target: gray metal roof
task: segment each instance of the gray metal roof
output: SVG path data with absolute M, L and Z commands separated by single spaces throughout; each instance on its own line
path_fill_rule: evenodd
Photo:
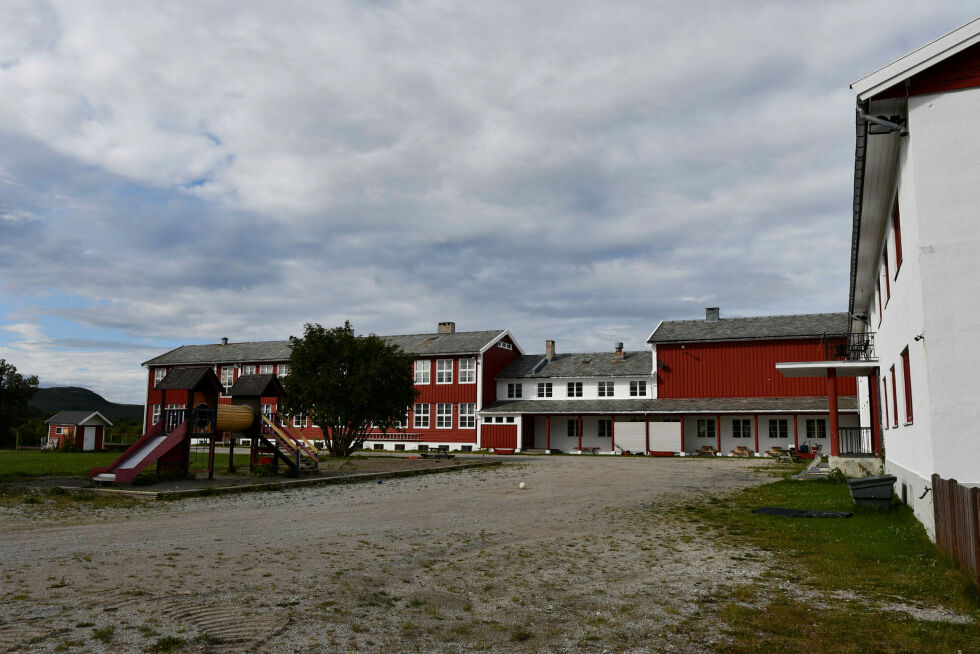
M 107 425 L 113 425 L 110 421 L 97 411 L 61 411 L 45 421 L 46 424 L 53 425 L 79 425 L 85 423 L 91 418 L 96 416 Z
M 734 414 L 816 412 L 825 412 L 829 410 L 827 398 L 822 396 L 801 397 L 721 398 L 662 398 L 607 400 L 500 400 L 479 411 L 480 414 L 627 414 L 631 413 L 670 414 Z M 856 396 L 840 396 L 838 400 L 839 412 L 856 413 L 857 408 Z
M 191 345 L 182 346 L 144 362 L 144 366 L 164 366 L 198 364 L 218 364 L 289 361 L 291 353 L 291 346 L 289 340 L 219 344 Z M 387 342 L 397 345 L 406 353 L 427 356 L 459 354 L 475 354 L 503 334 L 506 330 L 486 330 L 488 331 L 382 336 Z
M 496 379 L 604 377 L 633 377 L 648 376 L 652 374 L 652 356 L 650 351 L 628 351 L 620 359 L 611 352 L 559 354 L 549 362 L 543 355 L 522 355 L 516 359 L 497 375 Z
M 688 342 L 699 341 L 728 341 L 797 338 L 818 338 L 826 334 L 847 334 L 849 325 L 849 317 L 847 313 L 828 313 L 736 318 L 724 318 L 710 322 L 704 320 L 666 321 L 662 322 L 648 339 L 649 343 Z
M 231 396 L 243 397 L 282 396 L 284 392 L 282 385 L 277 376 L 272 374 L 257 374 L 253 375 L 246 375 L 240 376 L 226 393 Z
M 155 388 L 161 390 L 191 390 L 197 388 L 202 382 L 209 381 L 212 386 L 219 386 L 216 376 L 210 367 L 190 367 L 188 368 L 176 368 L 172 370 L 161 380 L 156 384 Z

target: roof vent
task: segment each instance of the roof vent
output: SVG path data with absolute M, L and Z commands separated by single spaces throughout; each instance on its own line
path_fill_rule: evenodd
M 228 343 L 228 338 L 226 337 L 222 337 L 221 340 L 221 344 L 223 345 L 227 345 Z
M 708 307 L 706 309 L 706 313 L 705 322 L 715 322 L 719 321 L 720 317 L 720 307 Z
M 455 322 L 449 321 L 447 322 L 439 322 L 438 325 L 437 333 L 442 334 L 455 334 Z

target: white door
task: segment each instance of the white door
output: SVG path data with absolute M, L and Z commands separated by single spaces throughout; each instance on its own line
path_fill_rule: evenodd
M 95 449 L 95 445 L 96 427 L 92 426 L 87 426 L 84 428 L 83 445 L 82 449 L 86 451 L 93 450 Z

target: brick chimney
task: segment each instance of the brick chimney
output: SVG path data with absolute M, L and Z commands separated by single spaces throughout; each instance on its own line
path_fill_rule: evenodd
M 437 334 L 455 334 L 455 322 L 450 321 L 448 322 L 439 322 L 438 327 Z
M 228 343 L 228 338 L 226 337 L 222 337 L 221 340 L 221 344 L 223 345 L 227 345 Z
M 624 358 L 624 344 L 621 342 L 617 342 L 615 345 L 614 357 L 618 359 Z
M 545 356 L 546 360 L 551 361 L 555 358 L 555 340 L 546 340 L 545 345 Z
M 715 322 L 719 321 L 720 317 L 720 307 L 708 307 L 706 309 L 706 313 L 705 322 Z

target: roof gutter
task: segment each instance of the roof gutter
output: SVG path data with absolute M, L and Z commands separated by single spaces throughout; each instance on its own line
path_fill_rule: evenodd
M 866 166 L 866 152 L 868 128 L 868 123 L 865 118 L 869 103 L 858 100 L 855 113 L 856 129 L 852 229 L 852 240 L 848 313 L 852 316 L 856 313 L 854 304 L 855 300 L 858 259 L 862 214 L 864 181 Z M 849 324 L 853 324 L 853 316 Z

